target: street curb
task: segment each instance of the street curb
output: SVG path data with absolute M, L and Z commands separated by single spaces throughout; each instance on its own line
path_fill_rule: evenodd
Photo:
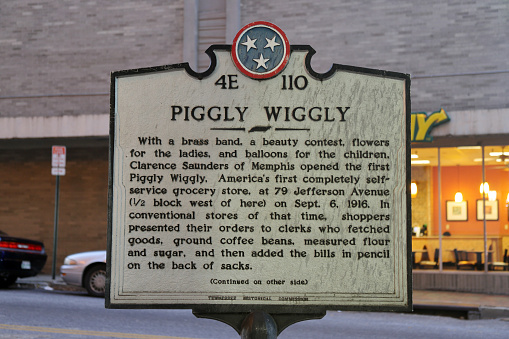
M 414 313 L 424 314 L 449 316 L 471 320 L 500 319 L 509 321 L 509 308 L 505 307 L 476 306 L 474 305 L 449 305 L 427 304 L 418 303 L 413 305 Z M 82 287 L 66 284 L 62 282 L 42 281 L 24 281 L 19 279 L 12 285 L 22 289 L 36 289 L 51 290 L 69 292 L 74 292 L 87 293 L 86 289 Z
M 480 315 L 480 319 L 502 319 L 504 318 L 509 319 L 509 309 L 504 307 L 487 307 L 481 306 L 480 308 L 479 306 Z
M 425 315 L 446 316 L 455 318 L 473 320 L 477 320 L 481 319 L 480 314 L 479 307 L 472 305 L 448 305 L 426 304 L 413 304 L 413 311 L 416 313 Z
M 472 305 L 450 305 L 428 304 L 413 304 L 413 312 L 420 314 L 432 315 L 447 316 L 471 320 L 500 319 L 507 319 L 509 322 L 509 308 L 505 307 L 478 306 Z

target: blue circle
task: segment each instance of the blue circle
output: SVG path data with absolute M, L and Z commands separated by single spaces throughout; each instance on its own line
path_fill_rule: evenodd
M 261 74 L 270 72 L 280 65 L 285 55 L 285 47 L 284 42 L 278 32 L 266 26 L 256 26 L 249 29 L 241 36 L 237 45 L 237 57 L 240 63 L 249 71 Z M 263 55 L 263 60 L 268 59 L 267 61 L 262 61 L 266 68 L 260 65 L 261 64 L 253 59 L 261 59 Z M 269 43 L 270 40 L 270 43 L 275 42 L 276 45 L 272 48 L 266 47 Z M 245 45 L 250 41 L 257 47 L 255 48 Z

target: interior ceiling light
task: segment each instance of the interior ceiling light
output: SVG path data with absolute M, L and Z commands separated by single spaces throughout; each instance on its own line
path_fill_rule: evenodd
M 430 161 L 428 160 L 414 160 L 410 162 L 412 163 L 410 164 L 415 165 L 430 164 Z
M 490 152 L 489 154 L 490 156 L 494 156 L 497 157 L 502 155 L 507 156 L 509 156 L 509 152 Z
M 502 147 L 502 152 L 489 152 L 490 156 L 495 156 L 497 157 L 496 162 L 509 162 L 509 152 L 504 152 L 504 148 L 506 147 Z
M 482 162 L 483 160 L 483 158 L 476 158 L 472 160 L 475 162 Z M 496 158 L 485 158 L 484 160 L 486 161 L 484 162 L 496 160 Z
M 481 149 L 481 146 L 458 146 L 457 149 L 470 150 L 474 150 Z
M 420 157 L 416 154 L 411 154 L 411 159 L 416 159 Z

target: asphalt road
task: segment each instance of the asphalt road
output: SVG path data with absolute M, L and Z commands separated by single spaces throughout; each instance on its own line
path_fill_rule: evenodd
M 190 310 L 114 310 L 104 309 L 104 299 L 90 297 L 85 294 L 38 289 L 32 290 L 11 288 L 6 290 L 0 290 L 0 338 L 50 338 L 139 338 L 152 339 L 175 338 L 236 338 L 240 337 L 233 329 L 226 325 L 216 321 L 194 317 Z M 391 313 L 349 312 L 329 312 L 323 319 L 306 321 L 290 326 L 278 337 L 282 339 L 355 338 L 413 338 L 459 338 L 463 339 L 478 338 L 499 338 L 506 337 L 509 326 L 508 320 L 464 320 L 446 317 Z

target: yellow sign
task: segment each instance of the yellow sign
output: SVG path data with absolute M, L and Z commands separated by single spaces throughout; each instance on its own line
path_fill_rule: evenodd
M 431 113 L 429 116 L 424 112 L 419 112 L 411 113 L 411 142 L 431 142 L 434 138 L 429 134 L 434 127 L 444 123 L 450 121 L 450 119 L 445 110 L 442 107 L 441 110 L 436 112 Z

